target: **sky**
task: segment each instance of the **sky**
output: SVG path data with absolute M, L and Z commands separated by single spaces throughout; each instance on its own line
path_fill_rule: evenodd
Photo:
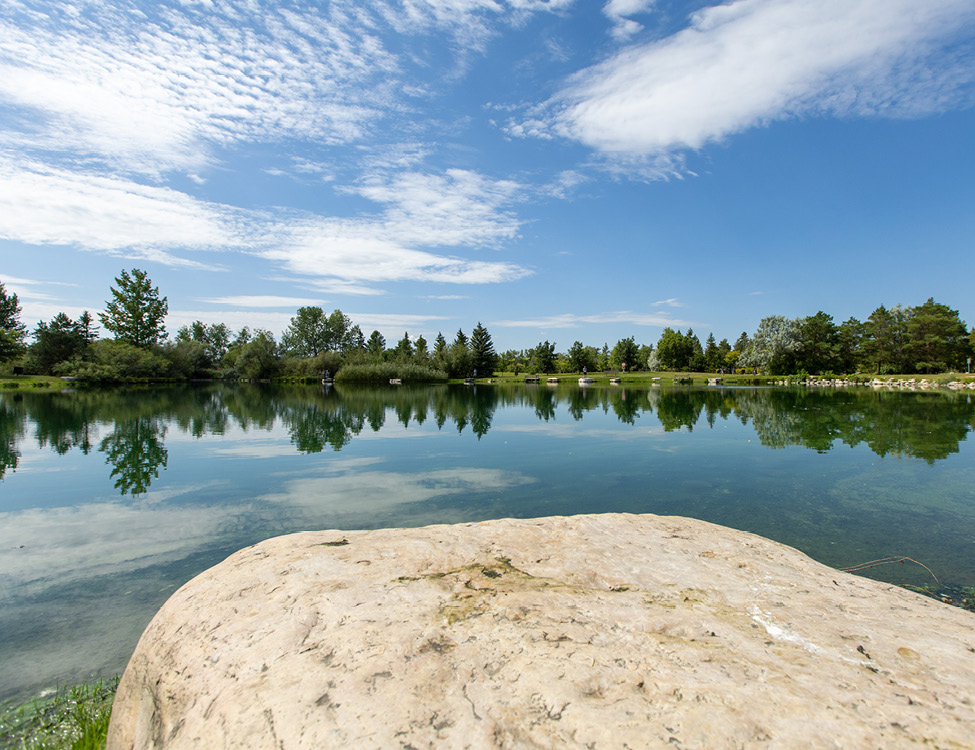
M 407 333 L 428 339 L 486 325 L 497 350 L 528 348 L 546 339 L 564 352 L 576 341 L 595 346 L 632 336 L 638 344 L 655 344 L 665 326 L 733 341 L 769 315 L 867 318 L 878 305 L 917 305 L 932 296 L 975 325 L 975 3 L 970 0 L 733 0 L 721 5 L 677 0 L 151 0 L 0 0 L 0 281 L 19 298 L 28 328 L 63 312 L 101 311 L 121 270 L 143 268 L 169 302 L 169 334 L 194 320 L 282 332 L 301 305 L 343 310 L 367 335 L 378 329 L 391 346 Z

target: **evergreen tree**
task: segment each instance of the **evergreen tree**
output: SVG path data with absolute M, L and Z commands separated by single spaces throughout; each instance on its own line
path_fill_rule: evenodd
M 90 345 L 98 338 L 97 327 L 94 323 L 94 319 L 88 310 L 84 310 L 78 320 L 81 332 L 86 344 Z
M 116 285 L 110 289 L 113 299 L 107 302 L 105 312 L 100 314 L 102 325 L 114 334 L 114 338 L 144 349 L 159 343 L 167 337 L 164 320 L 168 310 L 168 302 L 166 297 L 160 297 L 158 287 L 153 287 L 147 273 L 139 269 L 133 269 L 131 275 L 125 269 L 115 280 Z
M 414 343 L 414 358 L 421 362 L 425 362 L 429 359 L 428 344 L 424 337 L 421 335 L 417 337 Z
M 688 370 L 695 372 L 700 372 L 704 370 L 705 366 L 705 362 L 704 351 L 698 338 L 694 333 L 690 327 L 685 335 L 685 346 L 688 353 Z
M 907 325 L 912 313 L 911 308 L 898 305 L 888 309 L 881 305 L 869 316 L 864 325 L 865 334 L 862 347 L 864 355 L 878 374 L 894 372 L 907 372 L 913 370 L 906 355 L 908 336 Z
M 837 333 L 838 345 L 838 358 L 840 372 L 851 373 L 856 370 L 862 356 L 862 347 L 865 336 L 865 325 L 855 318 L 851 317 L 839 326 Z
M 959 318 L 959 312 L 929 298 L 925 303 L 913 309 L 913 314 L 907 323 L 907 331 L 909 342 L 907 347 L 909 356 L 915 371 L 934 372 L 942 372 L 954 369 L 961 369 L 969 353 L 967 325 Z
M 386 344 L 384 337 L 376 330 L 374 330 L 367 341 L 365 347 L 366 352 L 371 356 L 376 358 L 380 358 L 384 357 Z
M 796 370 L 803 370 L 811 374 L 834 372 L 839 369 L 839 354 L 840 346 L 838 329 L 831 317 L 822 311 L 813 316 L 808 316 L 800 321 L 798 333 L 799 339 L 796 355 Z
M 438 332 L 434 345 L 432 356 L 433 362 L 436 367 L 445 371 L 447 370 L 447 344 L 445 338 L 441 332 Z
M 2 283 L 0 283 L 0 362 L 5 362 L 16 357 L 22 353 L 25 347 L 23 342 L 26 332 L 26 328 L 20 320 L 21 309 L 18 297 L 14 292 L 8 295 Z
M 717 372 L 722 363 L 722 357 L 712 331 L 707 338 L 704 350 L 704 356 L 705 368 L 707 372 Z
M 82 352 L 86 346 L 84 335 L 80 324 L 72 320 L 65 313 L 61 312 L 53 318 L 49 325 L 44 321 L 39 322 L 33 333 L 35 341 L 30 350 L 30 365 L 34 371 L 43 374 L 50 374 L 55 365 L 65 361 Z
M 472 333 L 469 343 L 472 369 L 477 371 L 479 375 L 488 376 L 492 375 L 497 367 L 498 359 L 490 334 L 482 324 L 478 322 Z
M 450 346 L 447 353 L 447 372 L 450 377 L 467 377 L 472 373 L 471 355 L 468 338 L 461 329 L 458 329 L 454 342 Z
M 409 361 L 413 355 L 413 346 L 409 336 L 408 332 L 404 332 L 404 336 L 397 344 L 393 351 L 394 358 L 403 362 Z

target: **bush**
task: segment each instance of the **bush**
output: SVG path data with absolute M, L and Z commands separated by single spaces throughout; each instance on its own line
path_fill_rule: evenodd
M 280 374 L 285 377 L 310 378 L 320 379 L 324 370 L 328 370 L 332 376 L 336 375 L 343 365 L 343 356 L 336 351 L 323 352 L 312 358 L 287 357 L 282 361 Z
M 336 376 L 335 381 L 345 383 L 384 384 L 397 377 L 404 382 L 420 383 L 441 382 L 448 380 L 448 374 L 440 370 L 410 363 L 388 362 L 378 362 L 369 364 L 355 365 L 349 365 L 342 368 Z
M 113 340 L 100 340 L 91 345 L 87 360 L 77 356 L 59 364 L 54 369 L 56 375 L 74 376 L 86 382 L 98 383 L 121 382 L 135 380 L 157 380 L 168 379 L 174 375 L 172 363 L 154 350 L 141 348 L 125 342 Z

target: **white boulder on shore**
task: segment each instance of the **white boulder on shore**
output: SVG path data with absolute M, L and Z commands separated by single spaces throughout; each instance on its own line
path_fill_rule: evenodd
M 317 531 L 274 538 L 240 551 L 177 590 L 149 625 L 124 673 L 115 701 L 107 748 L 415 748 L 868 748 L 975 747 L 975 615 L 896 587 L 840 572 L 785 546 L 751 534 L 681 517 L 609 514 L 368 531 Z

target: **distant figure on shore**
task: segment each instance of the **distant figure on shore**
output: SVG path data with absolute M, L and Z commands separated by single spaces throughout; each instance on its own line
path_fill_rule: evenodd
M 584 378 L 587 374 L 587 367 L 588 366 L 584 365 L 582 370 Z

